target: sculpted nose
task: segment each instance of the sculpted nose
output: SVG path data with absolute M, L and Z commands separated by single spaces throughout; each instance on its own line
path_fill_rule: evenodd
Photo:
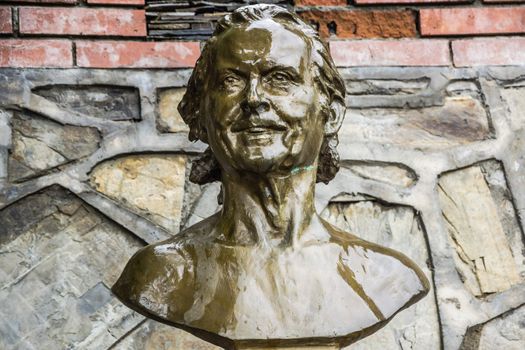
M 264 95 L 260 90 L 259 83 L 257 79 L 251 79 L 248 87 L 247 88 L 246 95 L 242 106 L 244 111 L 250 114 L 254 112 L 260 113 L 269 110 L 269 103 Z

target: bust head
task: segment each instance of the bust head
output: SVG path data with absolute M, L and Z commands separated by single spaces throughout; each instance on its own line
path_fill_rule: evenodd
M 317 167 L 317 181 L 327 182 L 333 178 L 338 170 L 337 133 L 344 116 L 345 107 L 344 100 L 345 88 L 326 47 L 314 30 L 295 15 L 280 7 L 271 5 L 260 5 L 241 8 L 220 20 L 214 33 L 204 48 L 189 82 L 187 91 L 178 108 L 184 120 L 190 127 L 190 140 L 202 140 L 210 145 L 204 156 L 194 163 L 190 180 L 201 184 L 219 179 L 221 170 L 281 174 L 305 167 Z

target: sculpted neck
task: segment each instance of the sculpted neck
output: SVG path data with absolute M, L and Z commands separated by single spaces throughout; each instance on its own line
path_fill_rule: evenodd
M 244 245 L 256 244 L 290 246 L 295 241 L 314 224 L 319 222 L 314 205 L 314 196 L 316 173 L 316 167 L 309 167 L 304 169 L 300 169 L 287 176 L 270 176 L 263 177 L 258 174 L 244 174 L 240 176 L 224 175 L 222 180 L 224 197 L 224 204 L 219 226 L 224 239 L 233 243 Z

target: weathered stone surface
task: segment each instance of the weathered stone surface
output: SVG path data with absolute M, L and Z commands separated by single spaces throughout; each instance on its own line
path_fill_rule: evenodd
M 491 350 L 495 349 L 516 350 L 522 350 L 525 343 L 525 305 L 506 313 L 500 317 L 491 320 L 485 323 L 471 327 L 466 334 L 460 350 Z
M 414 171 L 401 164 L 390 163 L 370 161 L 342 161 L 340 166 L 349 170 L 356 175 L 368 180 L 376 181 L 388 184 L 396 187 L 400 187 L 404 188 L 412 186 L 417 180 L 417 176 Z
M 169 89 L 165 89 L 158 91 L 158 99 L 159 117 L 157 121 L 157 125 L 160 132 L 185 132 L 190 130 L 184 122 L 177 109 L 177 107 L 183 96 L 186 90 L 185 88 L 171 88 Z
M 398 80 L 382 79 L 352 80 L 346 80 L 345 83 L 347 93 L 353 95 L 408 95 L 416 93 L 428 87 L 430 80 L 429 78 L 421 78 L 419 79 Z
M 6 180 L 8 176 L 7 170 L 8 160 L 8 150 L 11 146 L 11 134 L 10 123 L 11 115 L 6 111 L 0 110 L 0 184 Z
M 184 331 L 151 320 L 147 320 L 122 341 L 120 342 L 112 349 L 117 350 L 183 350 L 187 349 L 196 350 L 220 350 L 221 348 L 204 341 Z
M 90 181 L 92 186 L 98 191 L 119 202 L 126 207 L 148 218 L 157 224 L 167 229 L 174 234 L 178 232 L 179 228 L 184 192 L 186 156 L 180 155 L 133 155 L 119 158 L 101 163 L 92 171 Z
M 431 149 L 441 149 L 483 140 L 491 137 L 490 125 L 487 114 L 481 102 L 468 96 L 446 98 L 444 106 L 415 109 L 382 108 L 360 109 L 348 109 L 339 137 L 342 143 L 349 142 L 355 142 L 389 144 L 412 148 Z
M 502 97 L 506 103 L 509 110 L 509 120 L 512 129 L 517 130 L 525 126 L 525 86 L 521 86 L 523 87 L 508 88 L 500 90 Z M 522 83 L 525 85 L 525 82 Z
M 479 350 L 505 349 L 508 350 L 521 350 L 525 344 L 525 306 L 523 306 L 502 317 L 491 321 L 485 325 L 482 330 L 479 345 Z
M 11 138 L 10 123 L 11 115 L 12 114 L 7 111 L 0 109 L 0 146 L 2 147 L 6 147 L 6 148 L 11 146 Z
M 3 237 L 9 237 L 0 244 L 0 298 L 2 305 L 0 312 L 0 349 L 101 349 L 106 348 L 137 325 L 143 318 L 120 303 L 112 295 L 108 287 L 113 284 L 128 258 L 143 245 L 134 236 L 108 220 L 99 213 L 84 204 L 76 197 L 62 188 L 52 187 L 25 199 L 19 204 L 4 208 L 0 213 L 3 217 L 18 218 L 18 223 L 2 220 L 2 226 L 9 226 L 17 232 L 4 232 Z M 35 199 L 37 208 L 30 207 Z
M 519 216 L 520 215 L 522 224 L 525 220 L 525 193 L 520 191 L 520 189 L 525 188 L 525 154 L 523 151 L 525 148 L 525 128 L 517 130 L 513 141 L 509 146 L 509 162 L 506 171 L 509 176 L 509 183 L 511 180 L 514 188 L 513 196 Z
M 96 128 L 63 125 L 28 112 L 15 112 L 11 121 L 12 125 L 12 149 L 9 161 L 9 180 L 17 181 L 41 174 L 46 171 L 80 158 L 85 157 L 97 150 L 101 137 Z
M 381 204 L 372 197 L 344 195 L 336 197 L 321 214 L 327 220 L 333 224 L 362 238 L 399 251 L 411 258 L 420 266 L 429 278 L 431 278 L 429 254 L 421 221 L 412 208 L 401 206 L 385 205 Z M 439 328 L 435 302 L 431 291 L 428 296 L 413 307 L 403 311 L 381 330 L 351 346 L 347 349 L 367 350 L 379 349 L 440 349 Z
M 53 186 L 45 191 L 39 192 L 18 201 L 0 211 L 0 244 L 6 244 L 14 239 L 56 211 L 63 212 L 70 215 L 77 210 L 81 203 L 62 189 Z
M 138 90 L 133 87 L 114 86 L 70 85 L 53 85 L 34 88 L 33 92 L 56 103 L 62 108 L 67 109 L 94 117 L 118 121 L 119 120 L 140 120 L 140 98 Z
M 446 85 L 446 90 L 447 96 L 455 97 L 468 96 L 477 99 L 481 99 L 480 92 L 477 81 L 471 80 L 456 80 L 458 81 L 453 81 Z
M 0 183 L 5 182 L 7 178 L 8 174 L 7 174 L 8 154 L 8 150 L 5 148 L 0 146 Z
M 476 296 L 483 296 L 487 294 L 505 291 L 514 285 L 523 281 L 525 276 L 519 276 L 525 269 L 523 264 L 524 254 L 520 228 L 518 224 L 510 193 L 507 188 L 504 173 L 499 163 L 495 161 L 488 161 L 463 169 L 444 174 L 439 178 L 438 190 L 443 216 L 452 244 L 456 251 L 455 260 L 457 269 L 466 287 Z

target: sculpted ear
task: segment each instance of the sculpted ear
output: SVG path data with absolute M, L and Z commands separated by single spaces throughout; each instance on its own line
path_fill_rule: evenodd
M 344 101 L 336 97 L 331 103 L 329 109 L 330 109 L 328 119 L 325 125 L 325 135 L 332 135 L 337 133 L 343 121 L 346 111 L 346 107 Z

